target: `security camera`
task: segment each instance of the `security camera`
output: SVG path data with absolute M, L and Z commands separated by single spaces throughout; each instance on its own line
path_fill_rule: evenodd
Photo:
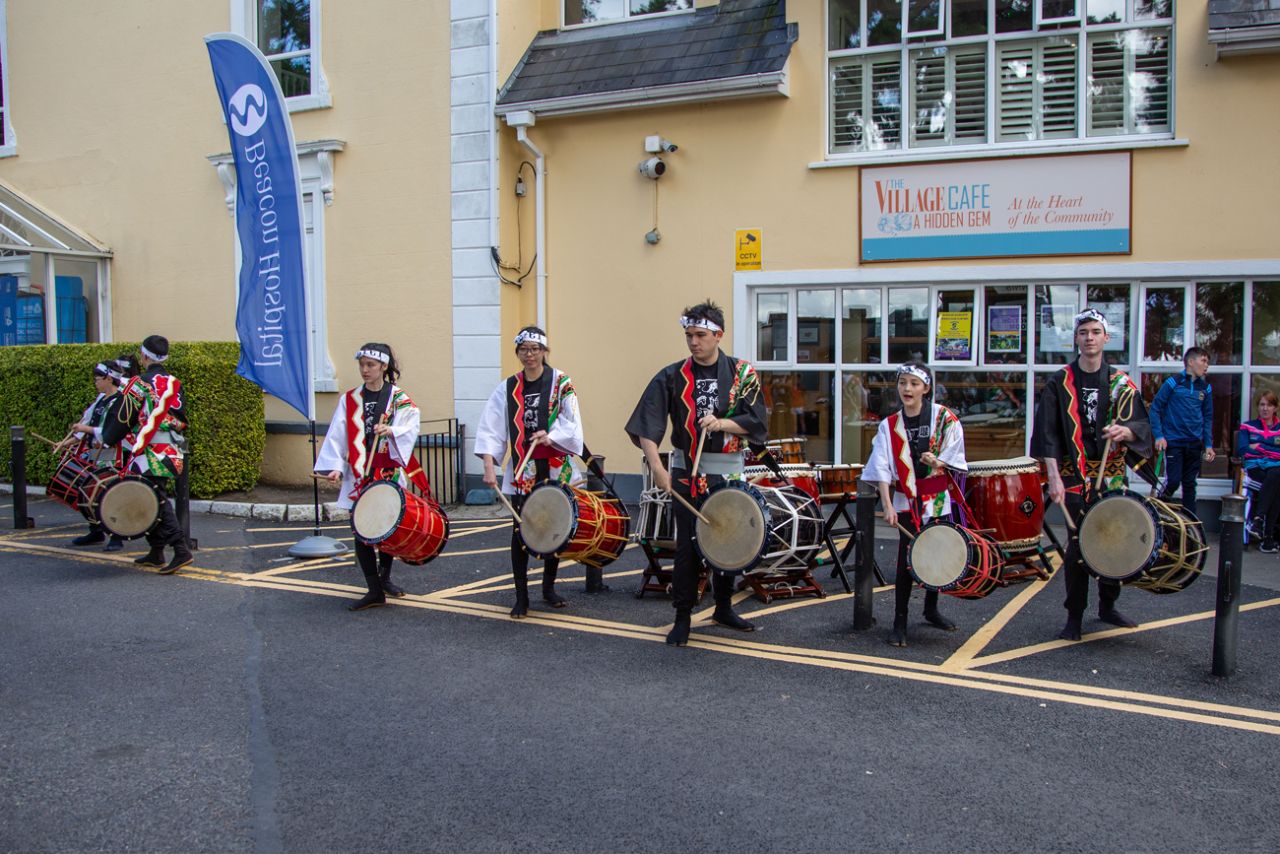
M 642 161 L 638 166 L 638 170 L 641 174 L 650 179 L 656 180 L 664 174 L 667 168 L 665 162 L 660 158 L 656 156 Z
M 673 153 L 678 150 L 678 146 L 674 143 L 657 135 L 650 135 L 645 137 L 645 151 L 651 153 L 657 153 L 662 152 Z

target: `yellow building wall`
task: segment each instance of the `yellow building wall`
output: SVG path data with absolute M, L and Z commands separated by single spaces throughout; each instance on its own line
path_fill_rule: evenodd
M 234 340 L 234 229 L 215 170 L 206 157 L 230 150 L 202 36 L 229 29 L 228 2 L 188 0 L 52 3 L 18 1 L 7 4 L 9 41 L 5 67 L 19 154 L 0 160 L 0 177 L 52 212 L 111 247 L 113 337 L 128 341 L 157 331 L 173 339 Z M 332 95 L 332 107 L 292 114 L 297 141 L 333 138 L 347 143 L 334 157 L 335 202 L 324 210 L 329 351 L 343 389 L 359 383 L 352 354 L 365 340 L 384 340 L 397 348 L 407 387 L 427 418 L 452 417 L 449 126 L 449 33 L 447 4 L 389 0 L 322 4 L 321 59 Z M 310 449 L 298 437 L 269 436 L 263 475 L 267 481 L 309 483 Z M 268 397 L 267 419 L 300 420 L 298 413 Z M 338 395 L 319 394 L 316 409 L 323 431 Z
M 646 381 L 661 367 L 687 355 L 678 319 L 681 309 L 710 296 L 722 305 L 731 324 L 734 229 L 762 227 L 765 270 L 858 268 L 858 167 L 811 169 L 825 158 L 826 75 L 823 2 L 790 2 L 787 18 L 800 26 L 789 64 L 790 98 L 772 97 L 542 119 L 528 133 L 547 156 L 547 312 L 553 364 L 573 375 L 581 400 L 588 445 L 611 458 L 611 471 L 637 473 L 640 455 L 622 429 Z M 1280 157 L 1273 143 L 1280 131 L 1280 115 L 1258 105 L 1273 103 L 1280 79 L 1280 56 L 1240 57 L 1217 62 L 1206 38 L 1205 11 L 1199 4 L 1181 4 L 1176 37 L 1176 129 L 1186 146 L 1133 151 L 1133 255 L 1113 257 L 1116 262 L 1275 258 L 1274 225 L 1267 213 L 1280 176 Z M 503 254 L 514 256 L 515 200 L 510 188 L 518 161 L 528 156 L 514 144 L 515 131 L 505 127 L 501 156 Z M 656 184 L 659 245 L 646 245 L 644 235 L 654 225 L 655 183 L 638 174 L 645 136 L 657 133 L 679 144 L 679 151 L 664 156 L 669 170 Z M 534 319 L 532 275 L 521 293 L 507 288 L 503 317 L 504 334 Z M 532 196 L 523 201 L 521 236 L 527 251 L 533 240 Z M 947 261 L 947 265 L 1027 263 L 1026 258 L 1001 261 Z M 928 281 L 928 263 L 882 265 L 914 268 Z M 1088 263 L 1106 262 L 1107 257 L 1089 256 Z M 509 353 L 504 368 L 518 369 Z

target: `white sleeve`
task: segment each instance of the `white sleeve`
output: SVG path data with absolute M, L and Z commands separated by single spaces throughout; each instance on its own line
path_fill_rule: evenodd
M 581 456 L 584 442 L 582 426 L 578 404 L 578 396 L 576 392 L 560 400 L 560 409 L 556 419 L 548 432 L 548 439 L 555 447 L 564 452 Z
M 339 471 L 345 474 L 349 471 L 349 464 L 346 455 L 346 439 L 343 421 L 344 405 L 346 397 L 345 392 L 339 399 L 325 437 L 319 449 L 314 467 L 315 472 Z
M 889 419 L 885 418 L 880 421 L 862 476 L 863 480 L 876 483 L 894 483 L 896 478 L 890 457 Z
M 392 458 L 401 466 L 407 465 L 413 456 L 420 430 L 420 410 L 415 406 L 406 406 L 395 411 L 390 425 L 392 430 L 392 441 L 388 442 L 388 450 Z
M 508 435 L 506 397 L 506 383 L 504 379 L 495 389 L 486 403 L 476 430 L 474 452 L 477 457 L 492 456 L 495 462 L 501 462 L 507 453 Z
M 950 427 L 939 450 L 938 459 L 949 468 L 955 471 L 964 472 L 968 470 L 965 452 L 963 428 L 958 419 Z

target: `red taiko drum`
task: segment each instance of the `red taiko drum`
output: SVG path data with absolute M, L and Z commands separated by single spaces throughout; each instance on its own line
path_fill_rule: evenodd
M 978 529 L 994 529 L 994 538 L 1005 557 L 1035 553 L 1042 535 L 1045 510 L 1039 463 L 1029 456 L 1011 459 L 969 462 L 964 496 L 975 517 L 972 523 Z
M 405 490 L 397 483 L 387 480 L 379 480 L 370 484 L 361 491 L 351 514 L 352 526 L 356 537 L 363 542 L 398 558 L 408 565 L 423 565 L 439 555 L 447 544 L 449 533 L 449 519 L 439 506 Z

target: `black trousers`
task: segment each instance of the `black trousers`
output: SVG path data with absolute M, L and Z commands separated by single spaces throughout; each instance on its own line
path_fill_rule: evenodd
M 1081 619 L 1088 601 L 1088 590 L 1090 575 L 1083 560 L 1078 537 L 1068 530 L 1069 540 L 1065 553 L 1063 570 L 1066 587 L 1066 598 L 1063 604 L 1071 618 Z M 1099 578 L 1097 584 L 1101 610 L 1112 607 L 1120 595 L 1121 585 L 1118 581 Z M 1083 498 L 1077 493 L 1067 492 L 1065 498 L 1065 504 L 1072 519 L 1078 525 L 1084 506 Z
M 523 542 L 519 523 L 513 522 L 511 545 L 511 562 L 513 578 L 516 584 L 517 594 L 527 596 L 527 580 L 530 555 Z M 544 559 L 544 586 L 554 581 L 558 568 L 559 558 L 555 554 Z M 511 495 L 511 502 L 517 513 L 522 511 L 527 495 Z
M 378 577 L 381 571 L 389 570 L 394 560 L 393 555 L 379 551 L 374 547 L 355 538 L 355 552 L 358 564 L 367 580 Z
M 172 501 L 167 496 L 165 489 L 166 479 L 148 473 L 140 475 L 146 480 L 157 486 L 163 498 L 160 502 L 160 521 L 146 536 L 146 540 L 153 549 L 169 546 L 185 545 L 185 538 L 176 516 Z
M 1265 521 L 1264 538 L 1275 540 L 1277 535 L 1277 524 L 1280 519 L 1280 467 L 1267 468 L 1264 472 L 1255 472 L 1251 474 L 1253 478 L 1261 481 L 1261 488 L 1251 510 L 1251 516 L 1260 517 Z
M 699 580 L 705 565 L 694 544 L 696 517 L 681 504 L 673 500 L 677 531 L 676 544 L 672 581 L 673 605 L 678 612 L 691 612 L 697 603 Z M 717 606 L 730 606 L 736 578 L 731 574 L 713 571 L 711 580 L 714 601 Z M 696 504 L 691 498 L 687 472 L 677 468 L 671 472 L 674 490 L 691 503 Z M 707 479 L 709 488 L 723 482 L 722 478 L 710 475 Z
M 1197 495 L 1197 482 L 1200 475 L 1203 450 L 1199 441 L 1189 442 L 1170 442 L 1165 453 L 1166 465 L 1166 487 L 1163 494 L 1167 501 L 1181 486 L 1183 507 L 1194 514 Z
M 908 617 L 909 604 L 914 580 L 907 567 L 907 555 L 910 542 L 905 533 L 900 533 L 895 581 L 895 621 L 904 620 Z M 936 611 L 939 599 L 939 592 L 935 590 L 925 590 L 925 612 Z M 898 516 L 899 523 L 914 534 L 919 532 L 909 513 L 905 513 Z

